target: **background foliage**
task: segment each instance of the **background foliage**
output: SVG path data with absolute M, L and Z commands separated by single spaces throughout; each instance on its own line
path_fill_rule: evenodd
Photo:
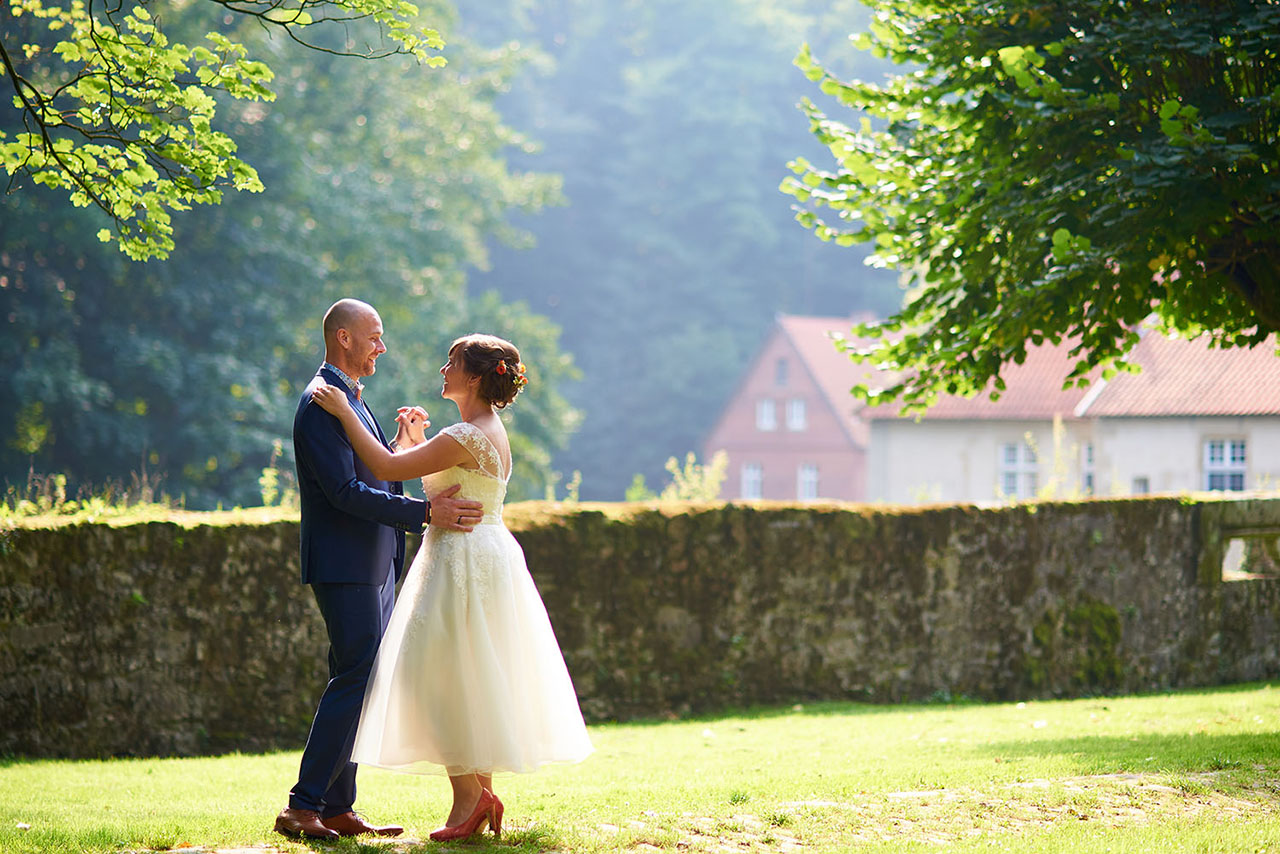
M 867 355 L 879 366 L 904 371 L 886 388 L 861 390 L 871 401 L 897 397 L 918 408 L 941 393 L 1000 391 L 1000 368 L 1023 360 L 1028 345 L 1071 338 L 1079 361 L 1070 377 L 1081 382 L 1092 365 L 1114 370 L 1138 338 L 1137 327 L 1153 311 L 1166 331 L 1209 336 L 1218 346 L 1253 346 L 1280 326 L 1280 4 L 1267 0 L 1076 2 L 884 0 L 860 46 L 905 67 L 888 84 L 843 80 L 804 51 L 799 64 L 842 109 L 838 118 L 808 104 L 813 133 L 829 150 L 825 168 L 798 157 L 786 189 L 809 207 L 802 219 L 823 239 L 875 245 L 874 264 L 906 272 L 914 293 L 909 305 L 886 324 L 859 329 L 864 334 L 891 333 Z
M 559 197 L 556 178 L 507 168 L 502 152 L 526 143 L 497 116 L 492 101 L 521 63 L 516 49 L 487 50 L 458 39 L 445 69 L 428 70 L 399 57 L 370 62 L 299 50 L 241 20 L 232 35 L 275 64 L 280 97 L 274 102 L 227 100 L 218 113 L 267 187 L 262 195 L 232 194 L 221 205 L 190 210 L 174 222 L 178 248 L 167 261 L 136 264 L 95 238 L 102 218 L 90 209 L 73 209 L 58 194 L 31 186 L 0 199 L 0 354 L 6 366 L 0 393 L 15 403 L 0 416 L 0 472 L 11 481 L 24 481 L 28 467 L 71 474 L 72 485 L 122 478 L 140 471 L 164 472 L 163 488 L 195 507 L 258 502 L 258 475 L 271 459 L 273 438 L 288 437 L 297 395 L 321 362 L 320 317 L 334 298 L 359 295 L 382 310 L 390 350 L 370 384 L 370 403 L 387 420 L 395 405 L 411 400 L 427 405 L 439 427 L 457 416 L 438 399 L 438 370 L 451 337 L 480 328 L 509 336 L 521 346 L 534 382 L 512 411 L 513 441 L 521 463 L 512 486 L 515 494 L 541 494 L 551 450 L 571 433 L 576 416 L 555 391 L 574 369 L 559 349 L 556 327 L 518 305 L 467 291 L 465 270 L 483 261 L 487 240 L 519 237 L 505 219 L 512 209 L 532 211 Z M 174 35 L 208 26 L 201 3 L 169 10 L 168 23 Z M 426 11 L 432 21 L 450 21 L 450 8 L 442 4 Z M 14 113 L 0 113 L 0 122 L 18 122 Z
M 204 0 L 195 14 L 206 22 L 189 34 L 168 25 L 193 10 L 185 4 L 150 4 L 143 2 L 46 4 L 40 0 L 4 0 L 6 26 L 0 33 L 0 67 L 6 90 L 12 90 L 13 127 L 0 127 L 0 164 L 8 173 L 67 193 L 74 206 L 97 206 L 115 227 L 97 231 L 101 241 L 115 241 L 132 258 L 165 257 L 173 246 L 171 212 L 221 201 L 223 188 L 262 190 L 255 168 L 236 154 L 236 139 L 213 127 L 217 92 L 234 99 L 271 100 L 274 71 L 241 41 L 215 28 L 219 22 L 229 29 L 249 18 L 263 30 L 325 53 L 373 58 L 404 53 L 436 67 L 445 61 L 434 52 L 444 45 L 435 29 L 416 23 L 417 6 L 402 0 Z
M 855 3 L 799 0 L 724 0 L 690 3 L 679 0 L 529 0 L 468 11 L 462 26 L 494 43 L 513 40 L 538 46 L 545 59 L 513 82 L 512 92 L 498 102 L 506 117 L 541 143 L 535 163 L 563 175 L 568 204 L 523 221 L 537 240 L 530 251 L 495 251 L 491 271 L 477 280 L 523 300 L 558 323 L 584 377 L 565 393 L 584 414 L 582 429 L 555 462 L 564 471 L 580 470 L 582 498 L 620 500 L 637 472 L 656 488 L 670 479 L 663 462 L 699 448 L 778 312 L 844 315 L 863 309 L 884 315 L 901 301 L 894 277 L 863 267 L 857 255 L 814 240 L 795 225 L 788 199 L 776 190 L 796 150 L 811 145 L 795 106 L 812 85 L 791 64 L 803 39 L 814 39 L 872 76 L 885 64 L 848 48 L 845 36 L 865 22 L 865 9 Z
M 866 12 L 852 0 L 728 0 L 691 4 L 665 0 L 505 0 L 456 12 L 444 2 L 424 7 L 421 18 L 448 36 L 447 67 L 430 71 L 398 57 L 368 63 L 301 48 L 207 2 L 152 6 L 174 43 L 196 44 L 211 27 L 271 68 L 273 101 L 219 97 L 215 125 L 266 188 L 261 195 L 233 194 L 172 218 L 177 249 L 163 263 L 131 264 L 95 236 L 110 221 L 94 210 L 68 208 L 65 194 L 27 185 L 3 200 L 0 247 L 0 353 L 14 369 L 0 384 L 17 405 L 0 416 L 0 476 L 21 483 L 29 470 L 69 473 L 72 495 L 78 482 L 123 478 L 144 466 L 165 476 L 162 486 L 197 506 L 255 501 L 274 438 L 286 436 L 296 394 L 319 360 L 318 318 L 332 299 L 350 293 L 373 301 L 383 313 L 391 349 L 369 391 L 382 413 L 409 399 L 426 402 L 441 426 L 452 414 L 432 404 L 441 349 L 453 334 L 485 328 L 511 336 L 525 351 L 535 385 L 513 410 L 519 469 L 514 496 L 543 495 L 549 485 L 579 483 L 581 498 L 620 499 L 637 473 L 660 491 L 669 478 L 662 462 L 697 449 L 777 313 L 889 313 L 900 301 L 893 276 L 864 268 L 856 254 L 817 242 L 794 224 L 790 200 L 776 188 L 797 148 L 818 150 L 794 108 L 811 84 L 791 63 L 806 37 L 861 74 L 876 75 L 882 63 L 849 49 L 844 36 L 865 24 Z M 1 131 L 20 133 L 22 115 L 0 113 Z M 319 47 L 349 53 L 350 44 L 316 35 Z

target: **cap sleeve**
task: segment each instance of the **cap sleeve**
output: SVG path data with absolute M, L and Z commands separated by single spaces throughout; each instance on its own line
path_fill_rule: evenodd
M 443 429 L 440 434 L 450 436 L 467 450 L 472 456 L 481 470 L 498 478 L 502 478 L 501 464 L 497 450 L 481 429 L 468 422 L 459 422 Z

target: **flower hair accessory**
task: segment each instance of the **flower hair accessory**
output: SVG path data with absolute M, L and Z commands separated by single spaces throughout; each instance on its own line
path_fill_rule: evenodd
M 516 374 L 513 378 L 513 383 L 518 390 L 523 389 L 528 383 L 528 379 L 525 375 L 525 366 L 523 362 L 519 362 L 515 368 Z
M 495 369 L 497 374 L 501 375 L 505 375 L 507 369 L 505 360 L 499 360 L 497 364 Z

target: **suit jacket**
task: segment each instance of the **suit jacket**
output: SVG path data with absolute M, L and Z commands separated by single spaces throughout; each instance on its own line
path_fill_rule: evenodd
M 301 396 L 292 429 L 301 506 L 301 577 L 303 583 L 343 583 L 382 584 L 393 566 L 397 581 L 404 571 L 405 532 L 423 530 L 427 503 L 404 495 L 402 483 L 377 480 L 355 453 L 338 419 L 311 402 L 313 389 L 325 382 L 345 391 L 346 385 L 332 371 L 322 368 Z M 386 446 L 386 439 L 374 415 L 348 390 L 348 400 L 373 434 Z

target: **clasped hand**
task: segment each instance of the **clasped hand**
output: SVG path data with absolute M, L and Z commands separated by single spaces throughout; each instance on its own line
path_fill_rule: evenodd
M 397 409 L 396 421 L 399 425 L 396 440 L 399 446 L 405 448 L 417 446 L 425 441 L 425 430 L 431 425 L 426 410 L 419 406 L 404 406 Z

